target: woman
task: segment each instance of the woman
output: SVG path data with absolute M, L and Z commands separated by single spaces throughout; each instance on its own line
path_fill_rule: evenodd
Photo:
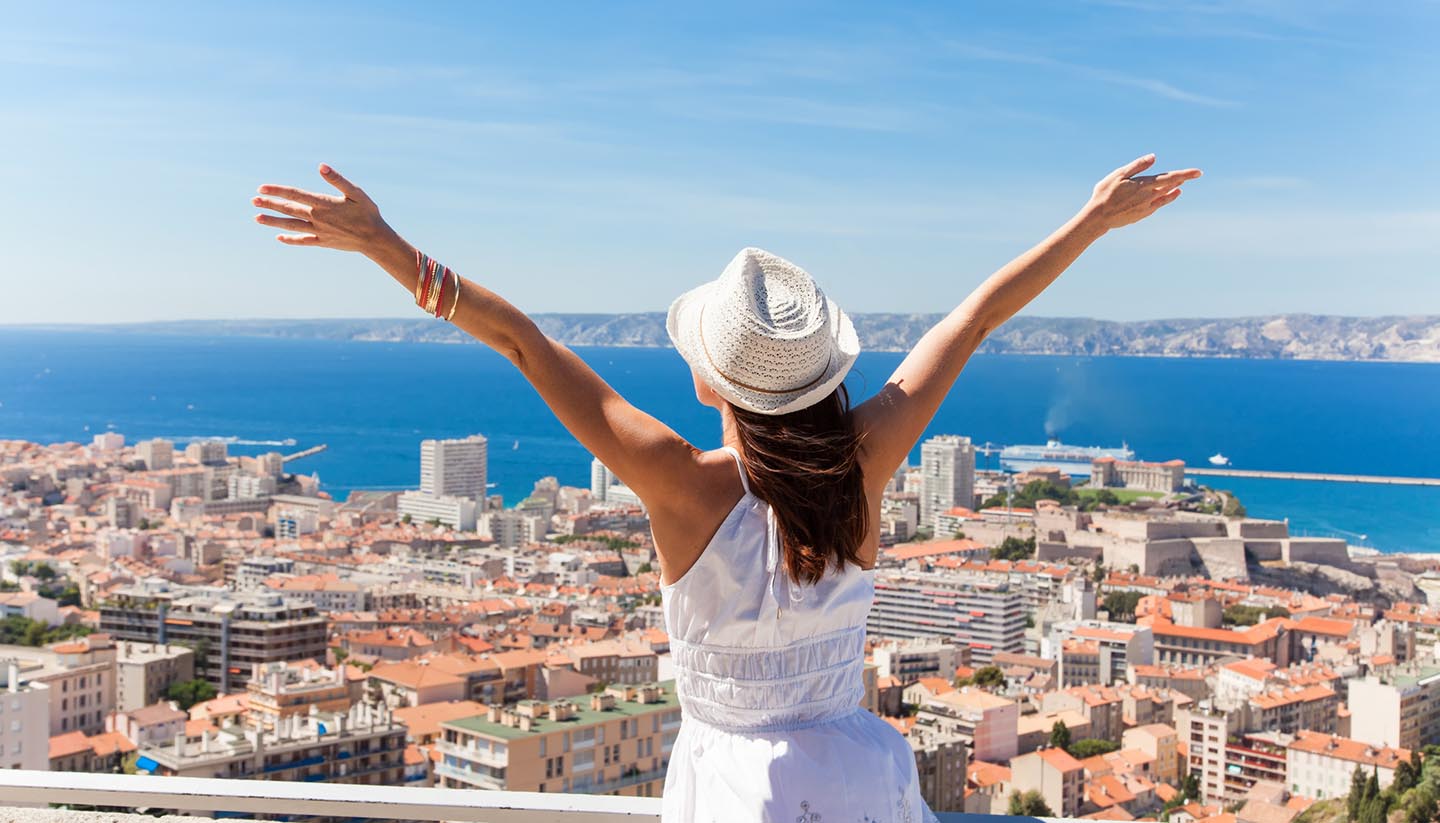
M 284 230 L 280 242 L 361 252 L 390 273 L 426 310 L 452 322 L 512 360 L 572 434 L 646 502 L 662 575 L 662 593 L 684 723 L 670 754 L 663 803 L 665 821 L 932 821 L 920 792 L 913 756 L 905 740 L 885 722 L 861 710 L 864 620 L 872 601 L 882 490 L 909 454 L 971 354 L 988 335 L 1054 281 L 1092 243 L 1109 230 L 1143 219 L 1178 197 L 1181 184 L 1200 175 L 1195 169 L 1145 176 L 1155 157 L 1146 155 L 1104 177 L 1079 213 L 1044 241 L 994 274 L 920 340 L 877 395 L 851 410 L 842 382 L 860 347 L 850 321 L 802 269 L 770 253 L 745 248 L 716 279 L 680 296 L 670 308 L 666 329 L 692 370 L 697 399 L 721 412 L 723 448 L 699 451 L 662 423 L 627 403 L 570 350 L 546 337 L 518 308 L 418 253 L 385 223 L 371 198 L 327 165 L 319 170 L 339 196 L 265 184 L 253 204 L 278 214 L 258 214 L 257 222 Z

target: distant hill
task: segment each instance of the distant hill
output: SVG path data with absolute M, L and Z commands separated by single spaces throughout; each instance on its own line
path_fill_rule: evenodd
M 1177 319 L 1123 322 L 1076 318 L 1016 317 L 999 329 L 982 345 L 981 352 L 1019 354 L 1094 355 L 1440 362 L 1440 316 L 1366 318 L 1294 314 L 1230 319 Z M 466 342 L 470 339 L 453 326 L 427 318 L 383 319 L 354 319 L 178 321 L 86 327 L 97 330 L 192 335 L 226 335 L 398 342 Z M 573 346 L 669 347 L 662 312 L 624 314 L 537 314 L 534 319 L 547 334 Z M 853 318 L 863 346 L 869 350 L 907 351 L 941 314 L 854 314 Z

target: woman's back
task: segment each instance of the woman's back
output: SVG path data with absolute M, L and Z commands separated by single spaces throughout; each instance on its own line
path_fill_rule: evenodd
M 920 821 L 929 813 L 920 797 L 910 746 L 891 726 L 862 709 L 865 622 L 873 597 L 873 571 L 849 564 L 812 585 L 797 583 L 785 572 L 773 510 L 753 495 L 741 469 L 745 492 L 692 567 L 678 580 L 661 588 L 678 694 L 686 720 L 672 750 L 664 796 L 667 819 L 740 821 L 850 819 Z

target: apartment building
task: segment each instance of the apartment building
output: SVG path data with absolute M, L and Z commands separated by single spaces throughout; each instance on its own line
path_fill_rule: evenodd
M 420 492 L 437 497 L 456 497 L 484 503 L 487 489 L 487 460 L 488 440 L 479 434 L 465 438 L 455 439 L 429 439 L 422 441 L 420 453 Z
M 1150 627 L 1131 624 L 1097 620 L 1063 621 L 1054 624 L 1047 639 L 1048 657 L 1058 660 L 1061 686 L 1066 687 L 1091 684 L 1110 685 L 1127 681 L 1130 665 L 1151 665 L 1154 661 L 1154 638 Z
M 955 678 L 957 667 L 970 664 L 969 647 L 957 647 L 954 643 L 943 640 L 921 638 L 905 640 L 886 640 L 878 643 L 871 649 L 871 659 L 877 667 L 878 677 L 895 677 L 903 684 L 907 685 L 927 677 L 937 677 L 948 681 Z
M 190 648 L 174 644 L 165 645 L 121 640 L 117 644 L 116 672 L 117 680 L 116 708 L 120 711 L 127 711 L 156 703 L 164 697 L 171 685 L 194 679 L 194 652 Z
M 1078 818 L 1084 795 L 1082 789 L 1085 773 L 1081 763 L 1062 749 L 1056 748 L 1047 748 L 1015 757 L 1010 762 L 1012 788 L 1019 792 L 1037 791 L 1057 817 Z
M 177 735 L 173 743 L 162 746 L 141 746 L 136 765 L 140 771 L 156 775 L 240 779 L 256 779 L 391 786 L 402 785 L 405 771 L 406 727 L 392 719 L 387 710 L 373 710 L 363 702 L 345 713 L 327 712 L 292 716 L 271 731 L 231 723 L 217 730 L 207 730 L 196 740 Z
M 188 645 L 195 651 L 195 675 L 215 686 L 222 693 L 243 690 L 256 664 L 325 657 L 328 625 L 312 604 L 289 601 L 278 595 L 207 590 L 172 589 L 165 581 L 147 581 L 116 593 L 100 606 L 102 629 L 119 639 L 148 643 Z
M 49 766 L 50 713 L 51 689 L 47 683 L 30 681 L 23 675 L 18 659 L 7 658 L 0 649 L 0 675 L 6 679 L 0 685 L 0 768 L 46 770 Z
M 985 576 L 896 571 L 887 571 L 877 576 L 875 601 L 867 619 L 867 629 L 870 635 L 881 638 L 930 638 L 946 640 L 969 650 L 973 666 L 990 664 L 996 652 L 1023 653 L 1027 611 L 1022 594 L 1008 582 Z
M 108 635 L 96 634 L 40 648 L 17 646 L 0 646 L 0 659 L 11 659 L 18 668 L 20 680 L 48 686 L 50 697 L 48 711 L 49 735 L 59 735 L 78 730 L 92 735 L 104 731 L 104 717 L 116 707 L 116 646 Z
M 915 724 L 904 732 L 915 758 L 922 797 L 933 811 L 942 812 L 948 811 L 963 812 L 965 808 L 965 793 L 967 786 L 968 753 L 965 740 L 962 736 Z
M 435 495 L 420 491 L 406 491 L 397 498 L 397 510 L 400 515 L 409 517 L 413 522 L 422 523 L 437 522 L 462 531 L 472 531 L 476 528 L 479 505 L 474 499 L 455 495 Z
M 966 743 L 973 758 L 1003 764 L 1018 752 L 1018 735 L 1019 705 L 1013 701 L 970 686 L 927 699 L 919 708 L 915 723 L 917 727 L 933 729 L 941 733 L 959 735 Z
M 1173 726 L 1161 722 L 1127 728 L 1121 735 L 1122 749 L 1132 749 L 1141 751 L 1153 759 L 1152 775 L 1157 782 L 1171 784 L 1178 784 L 1181 775 L 1178 753 L 1178 734 Z
M 1269 659 L 1280 667 L 1289 666 L 1292 656 L 1289 628 L 1291 621 L 1285 618 L 1272 618 L 1249 628 L 1236 630 L 1180 625 L 1179 618 L 1174 622 L 1158 617 L 1143 619 L 1152 630 L 1156 664 L 1198 667 L 1214 665 L 1233 657 Z
M 969 438 L 955 435 L 941 435 L 925 440 L 921 446 L 920 505 L 919 520 L 921 527 L 934 529 L 937 515 L 958 507 L 970 508 L 974 506 L 975 478 L 975 450 Z M 949 537 L 935 532 L 935 536 Z
M 1250 732 L 1245 730 L 1245 711 L 1223 711 L 1208 703 L 1177 709 L 1175 726 L 1179 740 L 1186 745 L 1186 763 L 1188 771 L 1197 775 L 1205 802 L 1229 804 L 1242 801 L 1258 782 L 1287 783 L 1287 747 L 1295 736 L 1280 732 Z
M 609 685 L 637 685 L 656 682 L 659 668 L 658 656 L 649 646 L 622 639 L 615 639 L 605 641 L 582 643 L 565 647 L 560 651 L 571 660 L 576 671 L 601 683 Z
M 293 716 L 306 716 L 314 712 L 347 713 L 363 692 L 363 681 L 348 682 L 343 666 L 327 669 L 311 664 L 292 664 L 272 662 L 255 666 L 246 688 L 249 704 L 247 722 L 268 732 L 280 728 Z
M 492 706 L 486 714 L 442 723 L 443 739 L 439 746 L 443 761 L 435 767 L 440 787 L 605 794 L 656 797 L 663 787 L 666 766 L 681 723 L 681 713 L 672 682 L 639 686 L 617 686 L 579 700 L 525 701 L 510 709 Z
M 1393 782 L 1395 770 L 1401 762 L 1410 761 L 1412 753 L 1409 749 L 1377 746 L 1358 740 L 1310 731 L 1300 731 L 1287 748 L 1287 787 L 1293 794 L 1318 800 L 1348 796 L 1352 777 L 1358 766 L 1366 775 L 1374 774 L 1382 791 Z
M 1351 736 L 1372 746 L 1417 749 L 1440 742 L 1440 667 L 1411 662 L 1382 673 L 1348 681 L 1348 706 L 1351 712 Z

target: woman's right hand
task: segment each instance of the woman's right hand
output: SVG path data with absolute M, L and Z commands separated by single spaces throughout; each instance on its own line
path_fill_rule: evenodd
M 381 216 L 378 207 L 370 197 L 327 164 L 320 164 L 319 171 L 322 177 L 342 194 L 336 195 L 312 192 L 288 186 L 266 184 L 259 187 L 259 196 L 252 198 L 252 205 L 284 215 L 260 214 L 255 217 L 256 222 L 289 232 L 275 237 L 282 243 L 300 246 L 315 246 L 363 253 L 373 257 L 378 250 L 397 241 L 398 237 Z
M 1200 169 L 1188 169 L 1148 175 L 1139 174 L 1154 165 L 1155 155 L 1149 154 L 1113 171 L 1095 185 L 1091 198 L 1085 209 L 1086 214 L 1107 230 L 1138 222 L 1179 197 L 1182 183 L 1201 177 Z

